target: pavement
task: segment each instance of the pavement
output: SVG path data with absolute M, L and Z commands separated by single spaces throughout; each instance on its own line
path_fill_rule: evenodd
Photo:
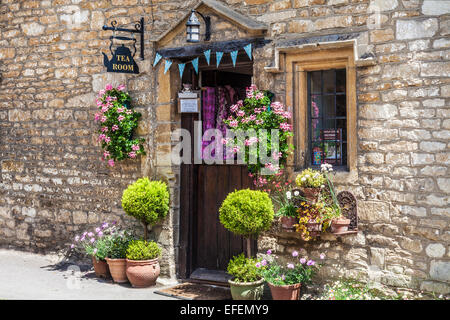
M 173 298 L 153 293 L 154 291 L 166 288 L 178 283 L 169 279 L 159 278 L 156 286 L 147 288 L 134 288 L 129 284 L 116 284 L 109 280 L 97 278 L 91 266 L 73 264 L 62 261 L 61 257 L 54 255 L 42 255 L 12 250 L 0 249 L 0 300 L 116 300 L 178 300 Z

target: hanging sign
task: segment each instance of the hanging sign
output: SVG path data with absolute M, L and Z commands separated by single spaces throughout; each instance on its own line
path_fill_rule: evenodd
M 122 73 L 130 73 L 139 74 L 139 68 L 135 61 L 134 62 L 133 56 L 130 49 L 122 44 L 122 45 L 118 47 L 112 55 L 111 61 L 108 59 L 107 55 L 103 52 L 104 58 L 104 64 L 107 68 L 107 72 Z
M 181 113 L 198 113 L 200 109 L 200 101 L 199 94 L 196 92 L 190 91 L 189 87 L 184 89 L 184 90 L 178 93 L 178 112 Z

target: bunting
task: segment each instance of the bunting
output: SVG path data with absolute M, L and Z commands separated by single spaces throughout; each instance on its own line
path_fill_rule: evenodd
M 235 49 L 227 52 L 223 51 L 215 51 L 216 59 L 216 67 L 219 67 L 223 57 L 224 53 L 229 53 L 234 67 L 236 67 L 236 64 L 239 50 Z M 186 64 L 192 63 L 196 73 L 198 74 L 199 64 L 199 57 L 197 57 L 190 61 L 185 62 L 181 63 L 178 63 L 179 72 L 180 74 L 180 78 L 182 77 L 185 69 Z M 250 60 L 252 60 L 252 44 L 250 43 L 242 47 L 242 48 L 246 53 Z M 154 67 L 164 58 L 160 53 L 156 52 L 154 61 L 152 66 Z M 173 63 L 173 60 L 169 59 L 164 59 L 165 63 L 164 70 L 165 75 Z M 210 65 L 211 49 L 209 49 L 205 51 L 204 50 L 203 54 L 208 65 Z

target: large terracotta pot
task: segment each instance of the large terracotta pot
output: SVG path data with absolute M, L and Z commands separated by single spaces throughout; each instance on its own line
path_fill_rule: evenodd
M 253 282 L 246 282 L 242 283 L 229 280 L 227 281 L 230 285 L 230 289 L 233 300 L 259 300 L 262 298 L 264 289 L 264 279 Z
M 336 234 L 348 231 L 348 227 L 350 223 L 350 219 L 344 218 L 341 218 L 337 219 L 333 219 L 331 222 L 331 229 L 332 233 L 336 233 Z
M 129 280 L 133 287 L 140 288 L 156 285 L 156 281 L 160 274 L 160 266 L 157 257 L 156 259 L 146 260 L 132 260 L 126 259 L 126 274 Z
M 127 264 L 126 259 L 116 259 L 106 258 L 107 263 L 109 267 L 110 272 L 114 282 L 119 283 L 123 283 L 128 282 L 128 280 L 126 272 L 126 268 Z
M 302 188 L 302 189 L 304 196 L 309 202 L 316 203 L 318 199 L 319 194 L 321 189 L 319 188 Z
M 280 219 L 281 225 L 283 229 L 287 232 L 293 232 L 295 228 L 294 225 L 295 224 L 299 223 L 298 222 L 297 218 L 295 217 L 282 216 Z
M 273 300 L 299 300 L 300 295 L 301 283 L 290 285 L 281 285 L 279 286 L 268 283 L 269 287 L 270 288 Z
M 110 273 L 109 271 L 108 264 L 105 262 L 107 261 L 97 260 L 95 256 L 92 256 L 92 261 L 95 273 L 97 277 L 108 278 L 110 277 Z

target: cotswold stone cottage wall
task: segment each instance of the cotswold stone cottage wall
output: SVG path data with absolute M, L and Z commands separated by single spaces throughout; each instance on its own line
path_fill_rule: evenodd
M 151 235 L 164 245 L 163 275 L 174 276 L 178 241 L 179 170 L 169 163 L 170 142 L 166 139 L 168 131 L 180 124 L 168 97 L 158 97 L 156 75 L 151 65 L 152 40 L 172 26 L 199 1 L 120 0 L 86 1 L 81 0 L 2 1 L 0 12 L 0 131 L 1 176 L 0 187 L 0 245 L 47 251 L 64 247 L 75 232 L 103 220 L 119 219 L 132 223 L 122 212 L 120 202 L 122 190 L 131 182 L 144 175 L 165 179 L 171 186 L 172 206 L 170 215 Z M 316 257 L 323 251 L 328 258 L 322 272 L 324 278 L 343 275 L 364 277 L 392 285 L 447 292 L 450 286 L 449 171 L 449 98 L 450 92 L 449 35 L 450 1 L 410 0 L 228 0 L 222 2 L 241 13 L 268 25 L 268 39 L 273 41 L 265 47 L 255 50 L 254 81 L 259 87 L 276 92 L 278 100 L 284 101 L 287 75 L 267 73 L 263 68 L 273 63 L 275 46 L 294 39 L 333 34 L 358 33 L 375 60 L 375 66 L 357 67 L 357 174 L 353 180 L 340 180 L 338 189 L 351 191 L 357 196 L 360 221 L 358 235 L 335 239 L 330 237 L 306 244 L 293 235 L 270 231 L 259 238 L 260 253 L 271 247 L 287 257 L 293 250 L 303 248 Z M 147 138 L 148 157 L 109 168 L 99 161 L 100 150 L 95 141 L 95 93 L 109 82 L 115 84 L 126 83 L 138 109 L 144 114 L 138 133 Z M 137 60 L 141 75 L 115 75 L 105 73 L 100 52 L 107 52 L 111 32 L 101 31 L 101 25 L 115 19 L 121 24 L 138 21 L 143 16 L 146 20 L 146 61 Z

